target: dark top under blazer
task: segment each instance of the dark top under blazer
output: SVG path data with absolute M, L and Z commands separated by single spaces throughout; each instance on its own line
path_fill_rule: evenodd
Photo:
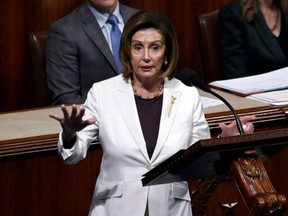
M 279 44 L 276 37 L 272 33 L 268 27 L 260 10 L 256 20 L 250 23 L 249 23 L 243 18 L 241 7 L 238 1 L 233 1 L 222 7 L 219 13 L 218 20 L 219 46 L 222 71 L 223 69 L 224 78 L 233 78 L 259 74 L 271 71 L 288 66 L 288 61 Z M 288 24 L 288 15 L 282 12 L 282 17 L 284 24 Z
M 48 88 L 52 91 L 52 104 L 61 104 L 82 103 L 86 100 L 87 93 L 94 83 L 117 75 L 117 68 L 112 53 L 100 27 L 95 17 L 90 10 L 88 6 L 88 1 L 77 8 L 71 13 L 53 23 L 49 30 L 46 46 L 46 67 Z M 120 4 L 120 12 L 125 23 L 137 10 Z

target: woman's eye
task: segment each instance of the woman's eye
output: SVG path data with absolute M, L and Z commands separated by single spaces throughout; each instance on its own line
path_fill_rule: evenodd
M 150 48 L 155 51 L 159 50 L 159 46 L 158 45 L 154 45 Z
M 141 50 L 142 47 L 138 45 L 135 45 L 134 48 L 134 50 L 138 51 Z

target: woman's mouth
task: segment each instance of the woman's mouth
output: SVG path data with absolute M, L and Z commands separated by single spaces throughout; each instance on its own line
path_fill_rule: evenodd
M 153 67 L 151 66 L 143 66 L 142 65 L 141 70 L 145 72 L 151 71 Z

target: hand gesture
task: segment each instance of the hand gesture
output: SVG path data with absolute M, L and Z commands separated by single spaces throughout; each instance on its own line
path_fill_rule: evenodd
M 221 137 L 225 137 L 230 136 L 239 135 L 239 132 L 236 123 L 236 121 L 235 120 L 228 125 L 227 125 L 224 123 L 220 123 L 219 126 L 221 129 L 222 130 Z M 244 131 L 245 134 L 248 134 L 253 133 L 254 129 L 254 127 L 253 123 L 249 122 L 256 119 L 256 117 L 252 115 L 248 115 L 250 116 L 246 116 L 240 117 L 240 120 L 242 124 Z
M 71 141 L 74 137 L 76 134 L 76 132 L 81 130 L 87 126 L 92 124 L 96 122 L 96 118 L 92 118 L 85 120 L 82 119 L 82 118 L 85 112 L 85 108 L 80 108 L 79 113 L 77 110 L 77 106 L 73 103 L 72 108 L 70 115 L 65 105 L 61 105 L 61 109 L 63 113 L 63 117 L 59 117 L 59 116 L 53 114 L 49 114 L 49 118 L 50 117 L 56 120 L 60 123 L 63 130 L 63 137 L 64 135 L 66 141 Z

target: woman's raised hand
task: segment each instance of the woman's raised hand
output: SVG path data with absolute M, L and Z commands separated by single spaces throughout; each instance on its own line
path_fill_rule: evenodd
M 85 108 L 80 108 L 79 112 L 78 113 L 77 106 L 78 105 L 73 104 L 71 109 L 71 113 L 69 115 L 69 113 L 66 106 L 65 105 L 61 105 L 61 109 L 63 113 L 63 117 L 59 117 L 59 116 L 53 114 L 49 114 L 49 118 L 50 117 L 58 121 L 59 121 L 60 124 L 63 130 L 63 133 L 66 141 L 72 140 L 76 133 L 76 132 L 81 130 L 87 126 L 92 124 L 96 122 L 96 118 L 92 118 L 85 120 L 82 119 L 82 118 L 85 112 Z

